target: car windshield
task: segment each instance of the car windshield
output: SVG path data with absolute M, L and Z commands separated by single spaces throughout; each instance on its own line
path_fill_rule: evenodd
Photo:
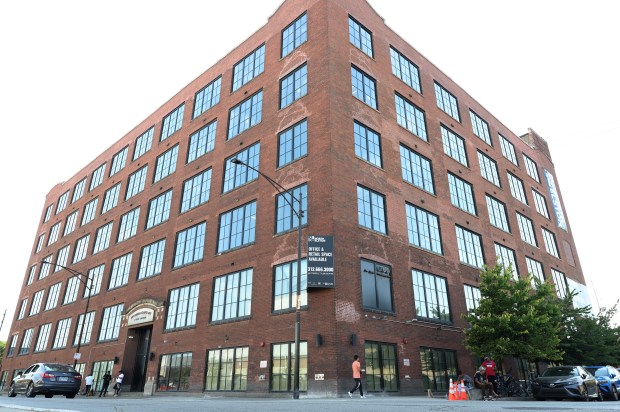
M 608 376 L 609 374 L 607 367 L 602 367 L 598 368 L 586 368 L 586 370 L 595 376 L 599 377 Z
M 63 372 L 77 372 L 74 368 L 68 365 L 58 364 L 46 364 L 45 366 L 48 371 Z
M 577 368 L 573 367 L 552 367 L 545 370 L 541 376 L 546 377 L 572 376 L 579 376 Z

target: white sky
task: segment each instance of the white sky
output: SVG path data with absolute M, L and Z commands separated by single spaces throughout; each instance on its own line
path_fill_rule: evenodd
M 28 0 L 0 2 L 0 120 L 2 185 L 0 247 L 0 320 L 7 309 L 0 340 L 6 340 L 33 245 L 46 194 L 55 184 L 68 179 L 185 86 L 262 26 L 281 4 L 281 0 L 190 1 L 134 0 L 81 1 L 77 0 Z M 618 296 L 619 268 L 609 257 L 615 255 L 618 242 L 613 240 L 620 227 L 615 215 L 618 181 L 612 178 L 620 147 L 619 99 L 620 95 L 620 23 L 620 3 L 607 0 L 573 1 L 497 0 L 370 0 L 374 8 L 385 20 L 386 24 L 439 67 L 517 135 L 524 134 L 529 126 L 549 142 L 569 223 L 573 232 L 594 308 L 613 305 Z

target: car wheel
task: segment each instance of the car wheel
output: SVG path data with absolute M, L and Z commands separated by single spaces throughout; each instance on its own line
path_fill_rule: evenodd
M 600 402 L 603 401 L 603 397 L 600 391 L 600 389 L 597 385 L 596 394 L 596 400 Z
M 587 386 L 584 384 L 583 388 L 583 392 L 582 394 L 583 398 L 582 400 L 589 403 L 590 399 L 588 392 Z
M 55 395 L 52 394 L 45 394 L 45 398 L 51 398 Z
M 612 385 L 611 389 L 611 394 L 610 399 L 614 401 L 618 401 L 618 392 L 616 386 Z
M 66 398 L 71 399 L 75 398 L 76 394 L 77 393 L 72 393 L 70 394 L 66 394 L 66 396 L 65 394 Z
M 25 395 L 30 398 L 32 398 L 36 396 L 36 394 L 34 391 L 34 387 L 32 382 L 30 382 L 27 387 Z
M 14 389 L 14 383 L 12 383 L 9 389 L 8 393 L 8 397 L 15 397 L 17 395 Z

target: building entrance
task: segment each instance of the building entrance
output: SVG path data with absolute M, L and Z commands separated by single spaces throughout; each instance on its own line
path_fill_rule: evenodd
M 134 340 L 135 350 L 132 373 L 131 374 L 131 392 L 135 391 L 139 392 L 143 391 L 146 377 L 147 367 L 149 359 L 149 352 L 152 329 L 152 325 L 133 329 L 129 332 Z

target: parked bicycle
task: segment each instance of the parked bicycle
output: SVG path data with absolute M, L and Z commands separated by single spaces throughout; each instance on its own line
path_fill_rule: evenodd
M 497 381 L 497 392 L 500 397 L 523 397 L 527 396 L 527 392 L 523 385 L 510 373 L 503 375 L 498 375 Z

